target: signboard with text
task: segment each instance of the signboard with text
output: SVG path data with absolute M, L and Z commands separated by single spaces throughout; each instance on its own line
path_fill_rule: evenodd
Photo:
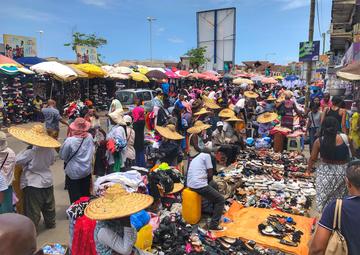
M 77 61 L 79 64 L 84 63 L 98 63 L 97 49 L 94 47 L 83 46 L 77 45 L 76 47 L 76 51 Z
M 321 41 L 314 41 L 312 42 L 300 42 L 299 53 L 299 62 L 304 62 L 317 61 L 319 60 L 320 42 Z
M 32 57 L 37 56 L 37 49 L 36 38 L 32 37 L 13 35 L 8 34 L 4 34 L 3 37 L 3 41 L 5 49 L 5 55 L 8 57 L 13 59 L 23 57 Z

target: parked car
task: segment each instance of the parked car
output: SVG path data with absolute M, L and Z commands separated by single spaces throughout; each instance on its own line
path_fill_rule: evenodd
M 132 110 L 135 106 L 135 99 L 142 99 L 143 102 L 143 106 L 146 112 L 148 112 L 152 111 L 153 106 L 152 105 L 152 99 L 156 96 L 156 92 L 152 90 L 144 89 L 120 89 L 116 91 L 115 95 L 118 100 L 122 103 L 123 108 L 128 109 L 128 111 L 132 111 Z

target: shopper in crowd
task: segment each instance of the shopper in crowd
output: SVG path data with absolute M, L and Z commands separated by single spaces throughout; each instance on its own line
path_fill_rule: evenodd
M 0 213 L 9 213 L 14 211 L 13 202 L 13 192 L 12 183 L 14 176 L 14 172 L 16 159 L 16 155 L 12 149 L 8 147 L 7 138 L 6 134 L 4 132 L 0 132 L 0 172 L 4 178 L 5 182 L 7 188 L 3 192 L 4 197 L 2 202 L 0 202 Z
M 192 190 L 196 192 L 211 203 L 213 204 L 213 211 L 211 220 L 208 226 L 209 230 L 223 230 L 223 227 L 219 226 L 220 220 L 223 213 L 225 202 L 224 198 L 218 191 L 217 184 L 213 180 L 214 170 L 210 154 L 205 153 L 201 153 L 191 160 L 187 173 L 187 178 L 186 182 L 188 187 Z
M 360 209 L 360 161 L 357 161 L 349 165 L 346 170 L 346 184 L 349 196 L 341 200 L 342 204 L 340 210 L 342 214 L 339 214 L 341 226 L 337 225 L 340 228 L 339 231 L 344 238 L 348 249 L 348 255 L 353 255 L 360 254 L 360 239 L 358 234 L 358 230 L 360 226 L 360 220 L 358 216 L 358 213 Z M 334 230 L 334 221 L 336 225 L 338 223 L 334 220 L 336 208 L 337 200 L 332 200 L 323 211 L 321 218 L 310 246 L 310 250 L 309 255 L 320 255 L 327 254 L 326 251 L 329 244 L 329 241 Z
M 135 137 L 135 132 L 132 127 L 132 120 L 131 116 L 127 115 L 124 116 L 124 121 L 126 122 L 127 144 L 125 151 L 126 150 L 125 155 L 126 153 L 126 160 L 125 165 L 128 169 L 129 168 L 134 165 L 135 161 L 136 155 L 134 147 Z
M 314 142 L 306 173 L 310 174 L 317 159 L 320 153 L 321 162 L 316 170 L 316 198 L 317 206 L 320 212 L 330 201 L 336 198 L 342 198 L 346 193 L 344 173 L 348 162 L 349 162 L 352 147 L 349 142 L 347 135 L 338 133 L 339 122 L 335 118 L 330 116 L 325 118 L 322 124 L 320 137 Z
M 107 134 L 106 138 L 107 140 L 107 155 L 108 163 L 111 168 L 112 172 L 118 172 L 122 170 L 125 166 L 126 159 L 127 133 L 127 125 L 124 119 L 122 110 L 116 110 L 108 115 L 111 124 L 111 128 Z
M 117 110 L 119 110 L 123 111 L 123 107 L 119 99 L 115 98 L 114 97 L 111 103 L 109 108 L 108 113 L 109 114 Z M 111 124 L 109 120 L 108 119 L 107 126 L 108 130 L 112 129 L 111 128 Z
M 82 118 L 77 118 L 70 126 L 71 136 L 66 139 L 60 149 L 60 158 L 64 160 L 64 168 L 66 176 L 66 184 L 68 191 L 70 203 L 72 203 L 84 196 L 90 196 L 91 175 L 92 167 L 92 162 L 94 154 L 94 147 L 93 138 L 88 131 L 90 128 L 91 124 Z
M 135 132 L 135 138 L 134 145 L 136 157 L 135 158 L 135 164 L 136 166 L 145 167 L 145 158 L 144 147 L 145 149 L 144 142 L 145 138 L 144 134 L 145 130 L 145 115 L 144 108 L 140 105 L 142 105 L 142 103 L 140 99 L 136 99 L 135 102 L 136 107 L 134 108 L 132 112 L 133 122 L 133 128 Z
M 333 104 L 331 100 L 330 99 L 330 95 L 327 91 L 325 94 L 324 92 L 324 96 L 323 98 L 320 102 L 320 107 L 322 112 L 326 112 L 324 111 L 328 108 L 331 108 Z
M 320 103 L 316 103 L 315 101 L 310 104 L 310 110 L 312 110 L 308 113 L 307 124 L 307 129 L 309 136 L 309 147 L 311 153 L 312 149 L 312 148 L 315 141 L 318 138 L 320 134 L 321 120 L 321 112 L 319 111 L 320 107 Z
M 32 103 L 33 103 L 34 107 L 34 121 L 41 121 L 42 117 L 41 109 L 42 109 L 43 102 L 40 97 L 41 96 L 37 95 L 36 96 Z
M 346 126 L 346 111 L 345 109 L 341 109 L 342 101 L 341 97 L 337 96 L 334 96 L 332 100 L 332 105 L 330 108 L 326 108 L 323 115 L 322 120 L 322 122 L 325 118 L 330 116 L 334 118 L 338 121 L 339 124 L 338 127 L 337 126 L 339 132 L 343 132 L 345 135 L 347 131 Z
M 277 107 L 279 114 L 282 116 L 281 121 L 281 126 L 284 127 L 288 128 L 292 130 L 294 125 L 294 113 L 296 113 L 299 117 L 303 116 L 301 112 L 296 105 L 296 104 L 292 99 L 293 95 L 291 91 L 285 91 L 284 94 L 284 101 L 280 102 Z
M 47 106 L 42 109 L 42 114 L 44 115 L 45 125 L 47 131 L 49 135 L 55 139 L 58 139 L 59 135 L 59 129 L 60 131 L 59 122 L 60 122 L 65 125 L 68 126 L 68 124 L 66 120 L 62 118 L 60 114 L 58 109 L 56 109 L 56 101 L 55 101 L 51 99 L 47 101 Z
M 350 127 L 349 138 L 350 138 L 354 149 L 356 153 L 355 156 L 359 158 L 360 156 L 360 113 L 359 115 L 360 109 L 360 102 L 359 100 L 356 104 L 356 110 L 352 115 L 350 123 Z
M 54 148 L 60 147 L 60 143 L 52 137 L 48 136 L 44 128 L 40 125 L 36 125 L 31 128 L 32 129 L 16 127 L 11 127 L 8 132 L 20 140 L 28 144 L 27 148 L 19 153 L 16 157 L 16 163 L 22 166 L 23 170 L 20 179 L 20 187 L 23 191 L 24 195 L 24 214 L 32 220 L 37 229 L 42 213 L 46 228 L 55 228 L 56 224 L 56 217 L 54 193 L 52 173 L 50 167 L 55 161 L 55 153 Z

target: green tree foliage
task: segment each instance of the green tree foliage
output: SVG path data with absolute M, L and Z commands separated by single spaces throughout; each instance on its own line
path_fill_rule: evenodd
M 187 53 L 187 54 L 189 57 L 190 65 L 193 67 L 191 68 L 197 69 L 208 61 L 205 57 L 206 49 L 206 47 L 198 47 L 200 48 L 196 48 L 190 49 Z

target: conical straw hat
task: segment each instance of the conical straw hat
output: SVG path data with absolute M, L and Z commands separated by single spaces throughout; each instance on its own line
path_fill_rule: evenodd
M 239 122 L 244 121 L 242 119 L 238 118 L 235 116 L 234 116 L 230 118 L 225 120 L 227 122 Z
M 126 191 L 116 188 L 111 190 L 111 187 L 106 191 L 104 196 L 94 200 L 90 202 L 87 206 L 85 210 L 85 215 L 89 218 L 95 220 L 107 220 L 125 217 L 129 216 L 146 208 L 150 206 L 153 202 L 153 197 L 148 195 L 137 193 L 127 193 Z
M 207 111 L 205 108 L 201 108 L 200 111 L 199 111 L 193 114 L 196 116 L 197 116 L 210 113 L 210 111 Z
M 216 104 L 215 100 L 209 98 L 205 96 L 202 97 L 205 107 L 206 107 L 210 109 L 218 109 L 222 108 L 220 106 Z
M 172 194 L 180 192 L 183 188 L 184 190 L 184 185 L 181 183 L 174 183 L 174 186 L 173 190 L 165 194 Z
M 234 116 L 235 116 L 235 115 L 234 111 L 228 108 L 221 110 L 219 114 L 219 117 L 224 118 L 230 118 Z
M 29 128 L 13 127 L 9 128 L 8 131 L 11 135 L 20 140 L 26 143 L 40 147 L 51 148 L 57 148 L 61 146 L 60 142 L 59 142 L 53 138 L 48 135 L 43 125 L 37 124 L 30 129 Z
M 199 120 L 195 122 L 194 126 L 188 129 L 187 132 L 193 134 L 197 134 L 204 130 L 205 130 L 211 127 L 211 125 L 207 124 L 205 124 L 201 121 Z
M 267 113 L 264 113 L 259 116 L 258 115 L 257 122 L 260 123 L 268 123 L 273 121 L 277 119 L 278 115 L 275 113 L 265 112 Z
M 244 94 L 245 97 L 252 98 L 256 98 L 260 96 L 256 93 L 252 91 L 245 91 Z
M 155 128 L 158 133 L 165 138 L 172 140 L 180 140 L 184 138 L 184 137 L 180 135 L 180 134 L 176 132 L 175 126 L 172 124 L 170 124 L 165 127 L 160 126 L 156 126 Z

